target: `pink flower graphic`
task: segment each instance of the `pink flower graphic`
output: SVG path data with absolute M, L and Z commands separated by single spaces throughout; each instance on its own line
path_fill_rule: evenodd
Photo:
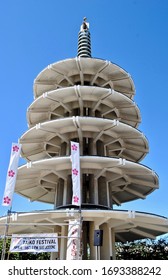
M 73 144 L 71 147 L 73 151 L 77 151 L 78 148 L 77 145 Z
M 15 173 L 13 170 L 9 170 L 11 171 L 8 171 L 8 176 L 10 177 L 14 177 Z
M 73 202 L 78 203 L 79 199 L 79 197 L 78 196 L 74 196 L 73 198 Z
M 72 231 L 72 235 L 75 235 L 73 234 L 77 233 L 77 228 L 76 228 Z M 76 240 L 72 240 L 73 244 L 75 241 Z
M 73 169 L 72 170 L 73 175 L 78 175 L 78 170 L 75 168 Z
M 6 204 L 10 204 L 11 200 L 7 195 L 5 198 L 4 196 L 4 203 Z
M 18 152 L 19 148 L 16 144 L 14 147 L 13 145 L 13 150 L 14 152 Z
M 77 254 L 77 249 L 76 248 L 74 249 L 75 248 L 71 249 L 71 256 L 76 256 Z

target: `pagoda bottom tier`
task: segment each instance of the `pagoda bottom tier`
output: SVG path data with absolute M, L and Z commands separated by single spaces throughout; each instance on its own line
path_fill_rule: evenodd
M 66 259 L 66 255 L 68 234 L 68 229 L 69 221 L 76 219 L 82 219 L 82 239 L 83 243 L 82 254 L 82 259 L 92 259 L 90 260 L 98 259 L 97 253 L 97 248 L 94 244 L 94 230 L 103 230 L 103 244 L 99 248 L 99 258 L 104 260 L 115 259 L 115 242 L 123 242 L 137 240 L 147 238 L 154 239 L 159 235 L 167 233 L 168 224 L 168 220 L 164 217 L 147 213 L 122 210 L 104 210 L 97 209 L 87 210 L 83 209 L 81 210 L 73 208 L 67 209 L 41 211 L 16 213 L 12 213 L 10 216 L 8 235 L 14 234 L 46 233 L 58 233 L 58 253 L 51 253 L 51 259 L 58 259 L 62 260 Z M 6 223 L 6 217 L 0 217 L 0 234 L 4 234 L 4 227 Z

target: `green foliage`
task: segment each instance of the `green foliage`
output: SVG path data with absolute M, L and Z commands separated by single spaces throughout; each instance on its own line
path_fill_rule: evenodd
M 123 244 L 122 243 L 118 243 L 116 247 L 116 258 L 119 260 L 168 260 L 168 239 L 161 239 L 157 240 L 151 240 L 139 241 L 131 242 Z
M 153 240 L 148 240 L 131 242 L 123 244 L 124 243 L 117 243 L 116 248 L 116 258 L 119 260 L 168 260 L 168 238 L 165 239 Z M 24 252 L 26 253 L 9 253 L 10 241 L 10 239 L 8 239 L 6 245 L 6 250 L 5 259 L 14 260 L 49 260 L 50 258 L 50 253 L 30 253 Z M 3 239 L 1 239 L 0 242 L 0 256 L 2 252 L 3 243 Z
M 6 249 L 5 260 L 9 259 L 10 260 L 49 260 L 50 258 L 50 253 L 26 253 L 28 252 L 20 253 L 11 253 L 9 252 L 10 244 L 10 239 L 7 239 L 6 245 Z M 1 239 L 0 242 L 0 256 L 2 253 L 3 243 L 3 239 Z
M 15 260 L 19 260 L 19 253 L 12 253 L 11 256 L 9 254 L 10 241 L 11 240 L 7 239 L 6 244 L 6 248 L 5 253 L 6 251 L 5 255 L 5 259 Z M 1 239 L 0 242 L 0 256 L 2 254 L 3 246 L 3 239 Z M 10 258 L 8 257 L 10 256 Z

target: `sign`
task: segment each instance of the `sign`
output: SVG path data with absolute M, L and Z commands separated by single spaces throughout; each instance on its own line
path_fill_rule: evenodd
M 70 220 L 69 222 L 68 233 L 67 250 L 67 255 L 66 259 L 68 260 L 72 260 L 79 259 L 80 253 L 80 221 L 76 220 Z
M 75 205 L 80 206 L 81 204 L 81 199 L 80 176 L 80 156 L 79 147 L 79 143 L 73 142 L 71 142 L 71 152 L 72 170 L 72 183 L 73 187 L 72 204 Z
M 24 234 L 20 235 L 14 234 L 12 236 L 10 248 L 10 252 L 34 252 L 38 253 L 43 252 L 58 252 L 58 237 L 57 233 L 50 233 L 48 234 Z
M 16 180 L 17 174 L 18 163 L 20 155 L 21 149 L 21 144 L 16 143 L 12 143 L 12 145 L 10 159 L 9 165 L 7 173 L 6 182 L 3 198 L 2 203 L 3 206 L 11 206 L 12 204 L 12 200 L 15 187 Z

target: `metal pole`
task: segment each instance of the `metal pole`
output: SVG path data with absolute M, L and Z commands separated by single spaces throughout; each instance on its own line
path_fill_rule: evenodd
M 2 249 L 1 260 L 5 260 L 6 247 L 7 239 L 8 232 L 10 220 L 10 216 L 12 208 L 11 206 L 7 213 L 6 222 L 4 234 L 4 237 Z
M 82 187 L 83 179 L 81 173 L 81 168 L 80 171 L 80 198 L 81 202 L 80 200 L 79 211 L 79 225 L 78 238 L 77 253 L 77 260 L 83 259 L 82 258 Z M 83 146 L 83 142 L 80 144 Z M 83 148 L 82 146 L 82 151 L 83 149 Z
M 81 206 L 80 204 L 80 209 L 79 214 L 80 212 L 79 224 L 80 222 L 79 230 L 78 245 L 78 251 L 79 249 L 78 254 L 78 258 L 79 260 L 82 259 L 82 223 L 83 221 L 82 216 L 81 212 L 82 214 L 81 210 Z

